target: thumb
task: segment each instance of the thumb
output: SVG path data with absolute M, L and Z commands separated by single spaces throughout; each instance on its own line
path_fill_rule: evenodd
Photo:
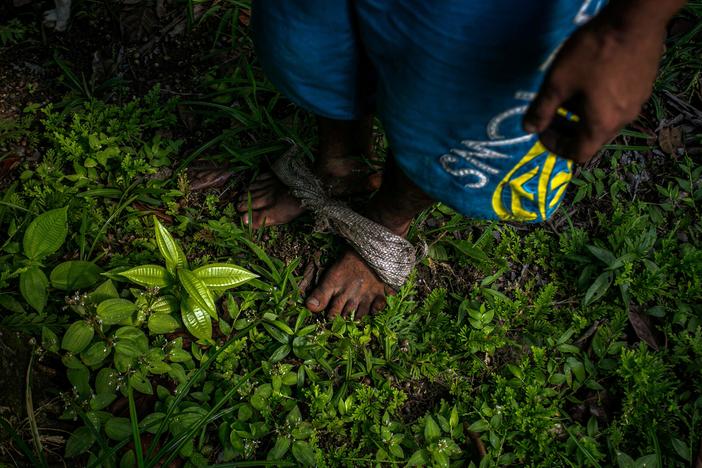
M 523 127 L 526 132 L 531 133 L 541 133 L 549 126 L 556 115 L 557 111 L 569 97 L 567 91 L 556 85 L 549 78 L 542 86 L 536 97 L 529 107 L 523 120 Z

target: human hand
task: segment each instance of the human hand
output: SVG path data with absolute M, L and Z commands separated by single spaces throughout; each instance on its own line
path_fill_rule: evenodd
M 621 128 L 635 119 L 651 92 L 663 48 L 667 18 L 656 18 L 626 9 L 626 2 L 618 2 L 617 7 L 608 8 L 572 35 L 557 54 L 538 94 L 526 113 L 523 124 L 526 131 L 540 134 L 540 140 L 550 151 L 580 163 L 588 162 L 601 147 L 616 136 Z M 577 121 L 569 121 L 557 114 L 560 108 L 575 114 Z

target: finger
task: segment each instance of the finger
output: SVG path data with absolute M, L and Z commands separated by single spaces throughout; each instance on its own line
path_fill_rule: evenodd
M 562 105 L 570 96 L 569 90 L 557 84 L 550 76 L 544 83 L 536 97 L 529 107 L 523 119 L 523 127 L 526 132 L 531 133 L 541 133 L 549 126 L 557 114 L 558 110 Z

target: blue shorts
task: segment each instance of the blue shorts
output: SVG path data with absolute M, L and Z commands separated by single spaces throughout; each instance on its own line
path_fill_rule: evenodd
M 372 111 L 378 112 L 398 165 L 425 193 L 470 217 L 537 222 L 548 219 L 559 205 L 572 174 L 572 162 L 547 151 L 534 135 L 523 132 L 520 120 L 541 83 L 550 60 L 569 35 L 597 12 L 605 0 L 471 0 L 434 2 L 421 0 L 255 0 L 253 15 L 254 37 L 259 58 L 269 79 L 295 103 L 320 116 L 343 120 L 356 119 Z

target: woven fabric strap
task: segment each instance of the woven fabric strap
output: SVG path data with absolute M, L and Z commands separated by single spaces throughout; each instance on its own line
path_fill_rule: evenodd
M 341 202 L 329 196 L 321 182 L 310 170 L 298 155 L 297 147 L 293 146 L 290 150 L 272 164 L 273 173 L 290 189 L 291 194 L 301 202 L 302 206 L 313 211 L 322 227 L 329 228 L 346 240 L 375 272 L 385 284 L 396 290 L 404 284 L 415 266 L 418 256 L 417 249 L 407 240 L 393 233 L 385 227 L 357 213 Z

